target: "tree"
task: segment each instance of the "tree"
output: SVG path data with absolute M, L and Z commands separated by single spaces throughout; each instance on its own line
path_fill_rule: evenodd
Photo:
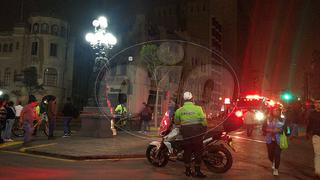
M 159 84 L 160 86 L 161 77 L 158 72 L 157 70 L 162 64 L 162 63 L 159 59 L 158 55 L 157 54 L 158 48 L 156 45 L 152 44 L 146 44 L 148 45 L 144 45 L 140 51 L 140 57 L 141 57 L 149 72 L 151 76 L 151 78 L 154 82 L 156 87 L 156 100 L 155 104 L 154 115 L 155 127 L 157 127 L 158 111 L 159 93 L 160 89 Z
M 37 78 L 38 76 L 36 67 L 27 67 L 23 72 L 24 77 L 23 78 L 23 83 L 27 89 L 28 93 L 28 95 L 30 95 L 34 93 L 39 91 L 44 90 L 43 85 L 39 85 Z

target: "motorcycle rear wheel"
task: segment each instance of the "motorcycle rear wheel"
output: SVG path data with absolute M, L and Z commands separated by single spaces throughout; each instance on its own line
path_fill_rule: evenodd
M 203 158 L 203 161 L 207 168 L 209 170 L 215 173 L 224 173 L 228 171 L 232 166 L 233 162 L 232 154 L 230 152 L 226 147 L 222 146 L 210 146 L 207 148 L 207 152 L 206 154 Z
M 153 145 L 149 145 L 146 151 L 146 156 L 150 164 L 151 163 L 153 166 L 158 167 L 163 167 L 167 165 L 169 158 L 167 152 L 168 151 L 164 148 L 159 150 L 158 157 L 157 154 L 158 149 L 157 146 Z

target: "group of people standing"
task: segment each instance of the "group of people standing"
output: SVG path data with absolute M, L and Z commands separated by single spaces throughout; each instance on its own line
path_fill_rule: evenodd
M 41 123 L 48 123 L 48 139 L 54 139 L 54 132 L 57 115 L 57 104 L 56 97 L 51 95 L 49 96 L 45 96 L 39 103 L 34 95 L 29 95 L 28 103 L 23 107 L 19 102 L 17 106 L 12 106 L 15 104 L 11 101 L 7 102 L 6 100 L 0 98 L 0 130 L 1 134 L 0 143 L 8 142 L 13 141 L 12 136 L 12 130 L 13 126 L 16 122 L 18 126 L 23 128 L 24 132 L 24 145 L 28 145 L 32 140 L 32 135 L 36 135 L 37 129 Z M 68 137 L 71 135 L 70 124 L 72 118 L 74 114 L 74 109 L 70 98 L 67 98 L 67 102 L 64 106 L 62 112 L 64 119 L 64 137 Z
M 0 143 L 9 142 L 13 141 L 12 136 L 12 128 L 16 120 L 20 115 L 22 108 L 21 103 L 20 103 L 16 106 L 13 105 L 15 104 L 11 101 L 8 102 L 3 99 L 0 99 L 0 139 Z

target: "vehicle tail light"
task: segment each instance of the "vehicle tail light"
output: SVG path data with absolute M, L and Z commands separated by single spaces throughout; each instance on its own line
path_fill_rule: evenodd
M 241 118 L 243 116 L 243 112 L 239 110 L 235 112 L 236 117 Z

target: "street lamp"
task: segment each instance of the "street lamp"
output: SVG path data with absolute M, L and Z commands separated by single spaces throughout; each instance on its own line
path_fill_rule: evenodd
M 94 28 L 94 32 L 90 32 L 86 34 L 85 38 L 90 44 L 93 49 L 97 51 L 95 60 L 95 64 L 94 71 L 95 71 L 100 68 L 101 65 L 105 63 L 109 63 L 108 61 L 107 54 L 108 50 L 113 48 L 113 47 L 117 42 L 117 40 L 115 36 L 109 32 L 107 30 L 108 25 L 108 21 L 106 17 L 102 16 L 97 19 L 93 20 L 92 24 Z
M 95 52 L 96 58 L 95 56 L 95 61 L 93 69 L 92 80 L 93 83 L 95 76 L 100 76 L 99 73 L 102 67 L 109 69 L 109 66 L 108 51 L 113 48 L 114 45 L 116 45 L 117 41 L 116 37 L 114 35 L 107 31 L 108 23 L 108 21 L 106 17 L 102 16 L 97 19 L 92 20 L 92 25 L 94 28 L 94 32 L 90 32 L 85 35 L 85 37 L 86 41 L 90 43 L 90 45 Z M 94 97 L 90 97 L 88 101 L 88 104 L 96 104 L 93 101 Z M 99 92 L 99 87 L 95 87 L 97 85 L 94 85 L 95 92 Z M 102 72 L 103 75 L 106 72 Z
M 0 91 L 0 96 L 4 95 L 3 94 L 3 91 L 1 89 Z

